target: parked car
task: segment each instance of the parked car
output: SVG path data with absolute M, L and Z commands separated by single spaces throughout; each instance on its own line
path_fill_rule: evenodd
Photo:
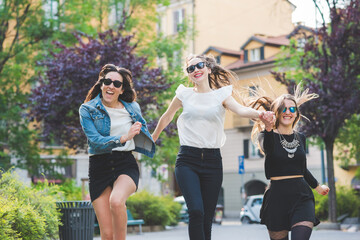
M 189 217 L 188 210 L 185 200 L 183 196 L 179 196 L 174 199 L 174 201 L 180 203 L 182 207 L 180 211 L 180 221 L 183 222 L 188 223 L 189 221 Z
M 243 207 L 240 212 L 240 220 L 243 224 L 256 223 L 260 223 L 260 211 L 263 200 L 263 195 L 253 195 L 248 197 L 247 198 Z

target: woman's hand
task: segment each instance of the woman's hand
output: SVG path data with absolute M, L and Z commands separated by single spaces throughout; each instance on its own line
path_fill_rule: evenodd
M 261 112 L 259 115 L 259 119 L 265 124 L 265 128 L 268 132 L 272 130 L 276 120 L 274 112 L 270 111 L 264 111 L 266 112 Z
M 138 135 L 140 132 L 142 124 L 139 122 L 135 122 L 131 127 L 127 134 L 122 136 L 120 140 L 121 142 L 122 143 L 123 143 L 134 138 L 134 136 Z
M 319 194 L 323 195 L 327 195 L 329 191 L 330 190 L 328 186 L 324 185 L 318 185 L 315 189 Z

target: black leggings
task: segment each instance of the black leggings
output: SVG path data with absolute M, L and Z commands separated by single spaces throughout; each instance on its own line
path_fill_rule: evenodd
M 189 215 L 189 234 L 190 240 L 211 240 L 211 233 L 212 221 L 214 214 L 223 177 L 222 168 L 222 159 L 219 149 L 207 149 L 184 146 L 181 146 L 176 162 L 175 173 L 178 184 L 187 204 Z

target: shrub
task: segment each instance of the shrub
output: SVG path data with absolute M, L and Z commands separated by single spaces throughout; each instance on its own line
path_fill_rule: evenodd
M 349 214 L 349 217 L 360 217 L 360 199 L 354 190 L 348 187 L 342 186 L 337 186 L 336 196 L 337 208 L 337 216 L 340 216 L 344 214 Z M 315 198 L 315 212 L 317 217 L 321 220 L 327 220 L 328 216 L 328 196 L 319 195 L 315 190 L 313 190 Z
M 55 202 L 57 200 L 52 193 L 53 189 L 44 187 L 42 190 L 31 189 L 18 179 L 18 175 L 13 172 L 9 171 L 4 173 L 0 179 L 0 239 L 22 239 L 26 240 L 39 239 L 53 239 L 58 237 L 58 227 L 60 223 L 60 212 L 57 210 Z
M 130 211 L 135 219 L 138 218 L 144 219 L 145 225 L 160 225 L 164 226 L 169 225 L 176 225 L 179 218 L 180 212 L 181 207 L 179 203 L 174 202 L 171 197 L 162 197 L 153 195 L 146 191 L 142 191 L 130 196 L 127 202 L 127 206 Z
M 43 190 L 47 188 L 52 190 L 50 194 L 51 194 L 55 196 L 60 200 L 65 201 L 75 201 L 82 200 L 82 191 L 81 187 L 76 185 L 76 181 L 73 179 L 66 179 L 64 182 L 58 185 L 53 184 L 49 184 L 46 180 L 43 182 L 39 182 L 35 185 L 32 187 L 38 190 Z
M 178 204 L 180 203 L 174 201 L 174 199 L 170 196 L 165 196 L 167 197 L 162 197 L 162 199 L 163 203 L 169 212 L 170 214 L 169 213 L 170 218 L 168 224 L 166 225 L 170 225 L 172 226 L 177 225 L 180 219 L 180 216 L 181 204 Z

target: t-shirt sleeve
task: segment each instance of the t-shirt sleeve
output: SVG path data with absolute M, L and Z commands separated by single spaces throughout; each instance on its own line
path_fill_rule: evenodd
M 228 86 L 221 87 L 218 91 L 218 97 L 221 102 L 222 102 L 227 98 L 232 95 L 233 86 L 232 85 L 228 85 Z
M 176 90 L 175 93 L 176 93 L 176 97 L 181 101 L 183 101 L 184 97 L 184 93 L 186 88 L 183 84 L 180 84 Z

